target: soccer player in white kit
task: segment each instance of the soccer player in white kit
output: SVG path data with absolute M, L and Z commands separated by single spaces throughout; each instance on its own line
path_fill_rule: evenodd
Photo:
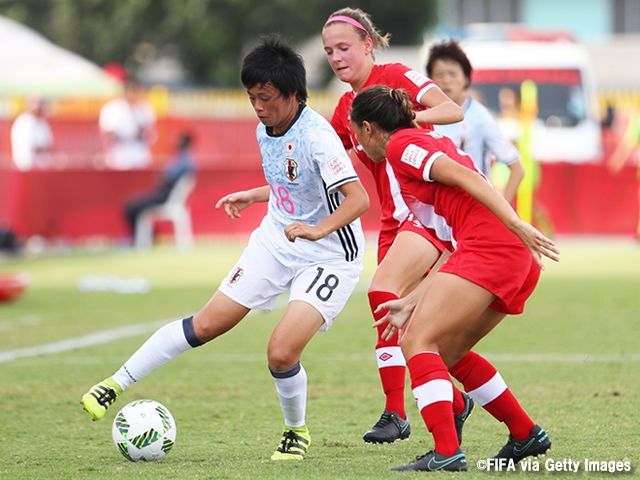
M 509 178 L 505 185 L 502 194 L 510 204 L 515 200 L 518 188 L 525 174 L 518 149 L 502 131 L 497 121 L 486 107 L 469 96 L 468 90 L 472 79 L 472 66 L 466 54 L 455 40 L 448 40 L 431 47 L 426 69 L 428 75 L 464 112 L 464 121 L 452 124 L 435 126 L 436 131 L 452 139 L 459 148 L 469 155 L 479 169 L 486 177 L 490 179 L 493 160 L 506 165 L 509 170 Z
M 311 441 L 306 421 L 307 375 L 299 360 L 303 349 L 317 331 L 326 331 L 343 308 L 358 281 L 362 266 L 364 239 L 358 217 L 369 207 L 369 199 L 336 133 L 325 119 L 307 106 L 306 74 L 302 58 L 277 36 L 265 39 L 244 58 L 241 77 L 253 107 L 261 123 L 256 130 L 265 176 L 269 185 L 227 195 L 217 202 L 232 219 L 240 216 L 240 211 L 256 202 L 268 202 L 268 212 L 261 224 L 252 234 L 248 245 L 240 259 L 206 305 L 195 315 L 168 324 L 152 335 L 114 375 L 94 386 L 82 398 L 83 407 L 97 420 L 103 417 L 107 409 L 127 387 L 182 353 L 212 340 L 233 328 L 254 308 L 271 310 L 277 297 L 287 290 L 291 291 L 287 309 L 272 334 L 268 346 L 268 366 L 274 380 L 284 418 L 284 432 L 272 460 L 299 460 L 304 458 Z

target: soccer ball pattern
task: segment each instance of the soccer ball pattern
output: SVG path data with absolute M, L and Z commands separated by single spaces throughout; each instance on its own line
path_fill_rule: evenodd
M 136 400 L 123 407 L 115 417 L 112 428 L 112 437 L 118 451 L 126 458 L 131 461 L 153 461 L 161 459 L 168 453 L 175 443 L 177 432 L 176 424 L 169 410 L 161 404 L 152 400 Z

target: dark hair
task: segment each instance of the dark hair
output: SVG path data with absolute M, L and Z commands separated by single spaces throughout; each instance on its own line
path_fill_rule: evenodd
M 257 85 L 265 85 L 270 84 L 280 92 L 286 98 L 293 96 L 303 103 L 307 99 L 306 72 L 302 57 L 278 35 L 261 36 L 261 43 L 257 46 L 244 58 L 241 73 L 241 80 L 246 89 L 250 89 Z
M 184 149 L 188 148 L 191 144 L 193 140 L 192 134 L 188 133 L 183 133 L 180 137 L 178 143 L 178 148 L 183 149 Z
M 420 128 L 415 120 L 416 113 L 413 109 L 413 105 L 406 92 L 401 89 L 391 89 L 386 86 L 379 85 L 367 88 L 358 93 L 354 100 L 351 108 L 350 117 L 353 122 L 360 126 L 365 120 L 375 125 L 384 131 L 391 132 L 405 128 Z
M 431 78 L 434 64 L 437 60 L 452 61 L 458 63 L 462 69 L 467 81 L 467 87 L 469 87 L 471 83 L 472 73 L 472 66 L 467 56 L 456 40 L 448 40 L 431 47 L 428 60 L 426 67 L 427 76 Z

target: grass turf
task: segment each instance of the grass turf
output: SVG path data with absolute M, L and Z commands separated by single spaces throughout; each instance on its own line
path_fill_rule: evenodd
M 419 416 L 407 387 L 407 407 L 414 431 L 409 441 L 383 446 L 365 445 L 360 437 L 378 418 L 384 405 L 373 354 L 374 338 L 364 284 L 353 296 L 329 333 L 316 335 L 301 359 L 309 375 L 308 422 L 313 442 L 306 460 L 292 464 L 273 463 L 269 459 L 279 440 L 283 420 L 266 360 L 266 342 L 282 310 L 248 316 L 237 328 L 208 345 L 181 356 L 126 391 L 102 421 L 93 423 L 77 402 L 91 385 L 114 372 L 152 331 L 85 348 L 26 357 L 0 363 L 0 443 L 0 477 L 14 479 L 154 478 L 331 479 L 423 478 L 424 473 L 390 472 L 388 468 L 405 463 L 432 448 L 432 441 Z M 640 248 L 628 241 L 582 242 L 560 241 L 562 263 L 546 262 L 548 268 L 522 316 L 508 318 L 478 345 L 477 351 L 491 359 L 532 418 L 547 429 L 554 443 L 549 455 L 540 459 L 540 473 L 519 475 L 553 475 L 554 479 L 575 478 L 575 474 L 546 471 L 545 460 L 630 461 L 634 469 L 639 461 L 637 432 L 640 385 L 638 335 L 640 331 Z M 124 326 L 180 318 L 199 310 L 240 255 L 243 245 L 216 244 L 183 256 L 166 247 L 146 254 L 124 251 L 66 253 L 33 259 L 5 260 L 0 271 L 28 270 L 33 282 L 24 296 L 13 303 L 0 304 L 0 355 Z M 149 464 L 128 462 L 116 451 L 111 439 L 111 423 L 119 407 L 140 397 L 158 400 L 170 409 L 179 427 L 176 445 L 164 460 Z M 469 473 L 441 474 L 438 478 L 486 478 L 500 474 L 478 470 L 475 463 L 496 453 L 507 439 L 506 429 L 478 406 L 465 427 L 463 447 L 469 463 Z M 81 293 L 75 285 L 84 275 L 142 276 L 154 285 L 149 294 Z M 370 277 L 374 268 L 373 250 L 368 251 L 363 278 Z M 610 473 L 588 473 L 591 478 L 605 478 Z

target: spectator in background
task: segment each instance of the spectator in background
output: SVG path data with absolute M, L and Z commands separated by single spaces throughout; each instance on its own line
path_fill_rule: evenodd
M 192 137 L 188 134 L 183 134 L 178 141 L 177 152 L 175 159 L 163 169 L 156 185 L 153 190 L 127 203 L 125 207 L 125 213 L 132 233 L 135 237 L 135 230 L 136 222 L 140 214 L 149 207 L 165 203 L 178 181 L 186 175 L 194 174 L 194 167 L 189 149 L 192 143 Z
M 633 159 L 635 160 L 633 154 L 637 149 L 640 144 L 640 114 L 632 111 L 629 116 L 627 127 L 623 134 L 619 143 L 607 161 L 607 168 L 610 173 L 614 175 L 619 174 L 625 164 Z M 640 206 L 640 168 L 635 176 L 638 182 L 638 203 Z M 640 213 L 636 229 L 636 239 L 640 239 Z
M 147 168 L 151 163 L 151 151 L 150 146 L 156 141 L 156 114 L 151 104 L 146 100 L 143 89 L 129 78 L 126 71 L 122 70 L 117 76 L 108 70 L 110 74 L 124 81 L 124 95 L 106 103 L 100 112 L 99 125 L 102 139 L 105 150 L 105 160 L 107 167 L 120 170 Z
M 520 95 L 514 88 L 508 87 L 504 87 L 499 90 L 498 95 L 499 112 L 497 118 L 498 123 L 503 132 L 512 142 L 516 144 L 522 132 L 522 127 L 520 119 Z
M 42 99 L 35 97 L 27 97 L 25 107 L 25 111 L 16 118 L 11 129 L 11 140 L 13 161 L 18 169 L 24 171 L 34 169 L 45 169 L 50 167 L 52 162 L 51 152 L 53 145 L 53 134 L 44 110 L 45 105 Z
M 456 41 L 451 40 L 432 46 L 426 67 L 427 75 L 464 111 L 464 120 L 454 124 L 435 126 L 435 130 L 452 139 L 459 148 L 469 155 L 480 171 L 489 179 L 493 160 L 503 163 L 510 169 L 510 176 L 503 193 L 508 202 L 514 202 L 518 187 L 525 173 L 518 150 L 502 132 L 492 114 L 480 103 L 468 96 L 468 89 L 471 83 L 472 69 L 469 59 Z

